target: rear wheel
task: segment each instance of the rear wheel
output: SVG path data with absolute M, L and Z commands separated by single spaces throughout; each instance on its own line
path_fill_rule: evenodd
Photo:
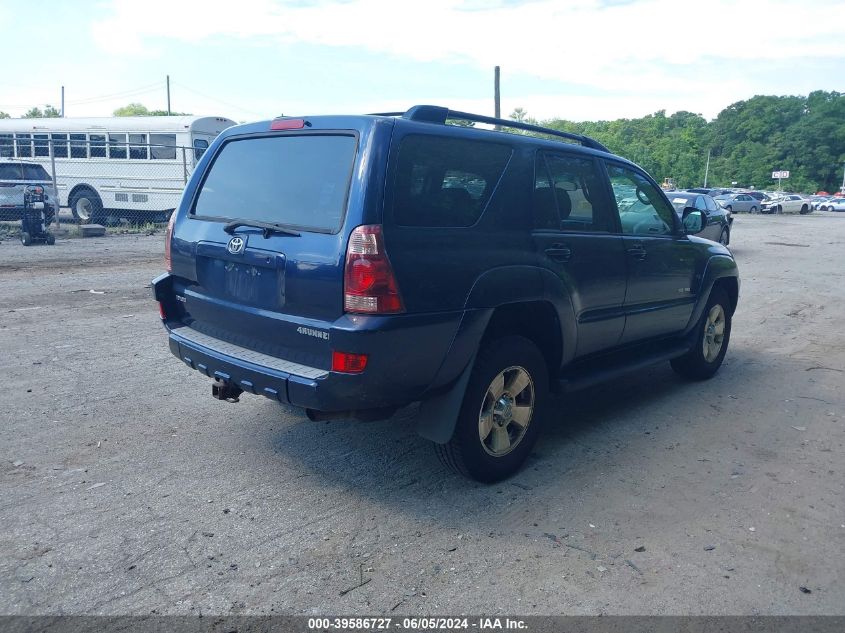
M 548 395 L 548 375 L 545 360 L 534 343 L 523 337 L 509 336 L 488 342 L 478 354 L 467 388 L 453 435 L 447 444 L 434 446 L 438 456 L 443 463 L 459 473 L 483 482 L 494 482 L 509 476 L 518 470 L 530 452 L 539 434 Z
M 22 231 L 20 237 L 21 242 L 24 246 L 28 246 L 32 244 L 32 238 L 30 234 L 31 233 L 25 232 L 27 231 Z
M 101 200 L 97 193 L 90 189 L 84 188 L 74 193 L 71 197 L 69 204 L 74 218 L 81 223 L 99 222 L 102 218 L 102 213 L 103 209 Z
M 731 329 L 731 321 L 730 306 L 728 294 L 722 288 L 715 288 L 712 292 L 701 318 L 695 329 L 695 343 L 685 355 L 671 361 L 672 368 L 683 377 L 693 380 L 703 380 L 712 377 L 721 366 L 728 347 Z
M 757 208 L 756 206 L 752 206 L 748 212 L 752 214 L 757 213 Z

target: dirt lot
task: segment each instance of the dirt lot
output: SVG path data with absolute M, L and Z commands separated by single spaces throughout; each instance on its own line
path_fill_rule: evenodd
M 732 241 L 744 280 L 730 348 L 723 370 L 707 384 L 687 384 L 676 378 L 667 364 L 559 401 L 557 423 L 541 440 L 527 467 L 510 481 L 487 487 L 453 476 L 438 464 L 429 445 L 414 434 L 411 411 L 380 423 L 312 422 L 285 413 L 272 401 L 250 396 L 235 405 L 211 400 L 209 381 L 171 357 L 147 283 L 161 269 L 162 236 L 119 236 L 26 249 L 7 239 L 0 247 L 0 375 L 7 391 L 0 412 L 0 614 L 280 613 L 733 614 L 845 614 L 845 213 L 805 216 L 738 216 Z

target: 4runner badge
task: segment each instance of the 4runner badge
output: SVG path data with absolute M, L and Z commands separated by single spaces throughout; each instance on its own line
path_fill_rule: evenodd
M 318 330 L 313 329 L 300 326 L 296 329 L 297 333 L 318 338 L 325 340 L 329 340 L 329 333 L 324 331 Z
M 245 247 L 245 241 L 242 237 L 236 236 L 230 239 L 227 245 L 227 249 L 229 253 L 235 255 L 239 254 L 243 252 Z

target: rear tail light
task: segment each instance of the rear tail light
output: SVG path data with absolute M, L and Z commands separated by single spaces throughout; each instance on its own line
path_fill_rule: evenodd
M 360 354 L 332 351 L 332 371 L 344 373 L 361 373 L 365 370 L 367 363 L 369 357 L 365 354 Z
M 167 318 L 164 306 L 160 301 L 159 303 L 159 311 L 160 317 L 164 322 Z
M 363 225 L 355 228 L 350 236 L 346 255 L 344 277 L 344 308 L 346 312 L 373 314 L 387 314 L 403 312 L 404 307 L 393 270 L 385 250 L 381 225 Z
M 171 244 L 176 212 L 174 211 L 171 215 L 167 227 L 165 239 L 165 265 L 167 272 L 172 272 Z

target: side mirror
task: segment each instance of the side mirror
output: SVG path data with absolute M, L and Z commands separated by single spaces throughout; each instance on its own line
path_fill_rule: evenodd
M 696 234 L 703 230 L 704 226 L 704 219 L 701 211 L 692 207 L 686 207 L 683 212 L 682 218 L 684 229 L 687 234 Z

